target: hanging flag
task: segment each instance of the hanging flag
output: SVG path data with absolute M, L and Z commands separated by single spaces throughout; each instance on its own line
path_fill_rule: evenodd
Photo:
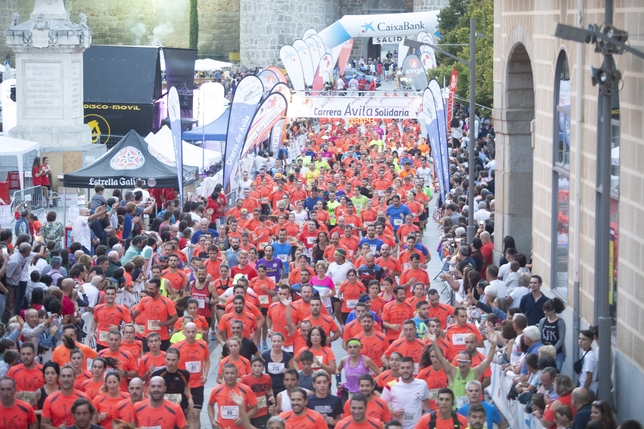
M 318 50 L 319 50 L 321 56 L 325 54 L 326 53 L 330 53 L 330 50 L 327 49 L 319 35 L 315 34 L 310 36 L 311 38 L 315 40 L 318 46 Z
M 226 109 L 224 102 L 225 98 L 224 94 L 225 90 L 221 83 L 211 82 L 206 82 L 197 89 L 194 90 L 193 113 L 193 117 L 199 122 L 199 126 L 204 126 L 214 121 L 220 117 Z
M 318 91 L 323 88 L 325 83 L 330 82 L 330 77 L 333 70 L 332 56 L 329 54 L 325 54 L 321 59 L 317 68 L 313 84 L 312 91 Z
M 430 68 L 436 68 L 437 66 L 436 56 L 435 51 L 432 47 L 426 45 L 422 45 L 420 49 L 421 53 L 427 52 L 430 56 L 432 60 L 433 66 Z M 427 44 L 435 45 L 435 41 L 433 37 L 430 35 L 426 35 L 421 39 L 417 39 Z
M 168 96 L 168 112 L 172 134 L 173 145 L 175 156 L 179 191 L 180 195 L 180 203 L 182 208 L 184 203 L 183 194 L 183 163 L 182 158 L 183 154 L 181 132 L 181 108 L 178 93 L 175 87 L 171 87 Z
M 278 76 L 279 81 L 282 82 L 287 83 L 287 80 L 282 69 L 277 68 L 279 67 L 274 66 L 270 66 L 265 70 L 269 70 L 276 74 L 276 76 Z
M 313 71 L 315 72 L 315 70 L 323 54 L 320 53 L 318 47 L 316 40 L 311 37 L 305 39 L 305 42 L 309 48 L 309 51 L 311 55 L 311 59 L 313 67 Z
M 428 87 L 432 94 L 436 110 L 438 130 L 439 146 L 441 157 L 441 161 L 440 165 L 443 175 L 444 189 L 443 202 L 450 188 L 449 165 L 449 151 L 447 139 L 445 109 L 442 97 L 441 88 L 436 79 L 432 79 Z
M 314 66 L 312 60 L 310 51 L 307 43 L 300 39 L 293 41 L 293 46 L 297 52 L 303 69 L 304 77 L 307 87 L 312 86 L 314 75 Z
M 250 75 L 245 77 L 241 80 L 236 88 L 231 105 L 227 132 L 223 173 L 223 187 L 225 190 L 229 182 L 234 168 L 238 168 L 238 161 L 241 155 L 244 144 L 254 116 L 263 93 L 263 86 L 261 81 L 258 77 Z
M 271 93 L 276 92 L 282 94 L 290 103 L 291 99 L 291 90 L 286 83 L 278 82 L 270 91 Z
M 305 82 L 303 68 L 298 54 L 295 48 L 290 45 L 285 45 L 280 50 L 280 57 L 293 86 L 294 89 L 298 91 L 303 91 L 305 88 Z
M 445 190 L 445 183 L 443 175 L 442 161 L 437 115 L 436 108 L 431 90 L 427 87 L 423 94 L 423 99 L 422 114 L 425 124 L 432 155 L 434 168 L 434 174 L 437 180 L 439 187 L 439 193 L 444 202 Z
M 302 39 L 305 40 L 309 37 L 315 35 L 317 35 L 317 31 L 313 28 L 308 28 L 303 34 L 303 35 Z
M 262 82 L 265 92 L 271 90 L 279 81 L 278 77 L 274 71 L 265 69 L 257 75 Z
M 270 140 L 270 149 L 274 155 L 272 156 L 276 156 L 281 146 L 285 119 L 281 119 L 274 125 L 271 131 Z
M 349 39 L 348 41 L 344 42 L 341 46 L 341 50 L 338 59 L 338 64 L 341 76 L 345 75 L 345 72 L 353 46 L 353 39 Z
M 421 52 L 420 57 L 421 62 L 426 71 L 430 69 L 435 68 L 433 62 L 433 61 L 429 52 Z
M 402 73 L 408 80 L 408 84 L 417 91 L 420 91 L 427 87 L 427 74 L 418 56 L 411 54 L 405 57 L 402 67 Z
M 260 105 L 256 112 L 247 135 L 242 155 L 246 155 L 249 151 L 266 139 L 271 130 L 276 123 L 285 116 L 288 106 L 288 101 L 281 93 L 275 92 L 269 95 Z
M 456 93 L 458 78 L 458 73 L 456 69 L 453 69 L 450 79 L 449 94 L 447 106 L 447 118 L 446 122 L 451 128 L 451 123 L 453 115 L 454 103 L 454 98 Z

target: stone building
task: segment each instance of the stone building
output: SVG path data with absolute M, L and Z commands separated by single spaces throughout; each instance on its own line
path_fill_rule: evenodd
M 637 390 L 644 382 L 644 280 L 644 172 L 644 135 L 642 125 L 644 120 L 644 61 L 628 53 L 615 56 L 616 66 L 621 72 L 623 81 L 620 92 L 613 96 L 612 117 L 603 119 L 612 127 L 611 228 L 613 232 L 613 259 L 604 262 L 614 268 L 613 294 L 598 298 L 594 293 L 595 212 L 598 109 L 598 87 L 591 85 L 590 66 L 599 67 L 603 57 L 589 44 L 582 45 L 554 37 L 556 23 L 578 26 L 580 16 L 583 25 L 604 23 L 604 0 L 495 0 L 494 67 L 494 122 L 497 133 L 496 249 L 501 250 L 503 236 L 513 235 L 521 253 L 533 255 L 533 271 L 543 276 L 546 295 L 563 297 L 569 307 L 564 316 L 568 326 L 573 326 L 572 308 L 578 308 L 582 329 L 595 322 L 596 306 L 600 299 L 610 300 L 615 326 L 613 337 L 614 363 L 613 384 L 619 419 L 644 419 L 644 410 Z M 614 0 L 614 26 L 630 33 L 628 41 L 632 47 L 644 51 L 644 8 L 641 1 Z M 568 366 L 579 357 L 573 354 L 573 346 L 577 340 L 567 331 Z M 579 292 L 577 297 L 574 279 L 577 269 Z
M 226 60 L 241 53 L 242 63 L 249 66 L 278 64 L 280 46 L 302 37 L 303 32 L 310 28 L 320 31 L 345 15 L 423 11 L 438 9 L 448 4 L 450 0 L 321 0 L 317 1 L 301 0 L 198 0 L 199 22 L 199 56 Z M 189 29 L 189 0 L 65 0 L 66 11 L 74 18 L 82 12 L 88 16 L 88 25 L 93 29 L 93 44 L 118 45 L 148 45 L 160 43 L 167 47 L 187 48 Z M 12 13 L 17 12 L 25 18 L 33 8 L 33 0 L 2 0 L 0 7 L 0 58 L 4 58 L 10 51 L 5 45 L 3 32 L 9 25 Z M 369 55 L 367 41 L 356 40 L 355 55 Z

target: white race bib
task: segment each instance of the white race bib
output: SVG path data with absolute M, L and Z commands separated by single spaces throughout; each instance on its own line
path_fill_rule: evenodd
M 439 389 L 429 389 L 429 400 L 437 400 L 438 393 Z
M 147 426 L 149 427 L 144 426 L 140 428 L 143 429 L 161 429 L 161 426 Z
M 288 346 L 284 346 L 283 345 L 282 350 L 287 352 L 292 353 L 294 352 L 294 346 L 292 345 Z
M 324 357 L 323 355 L 318 356 L 314 355 L 315 359 L 316 357 L 318 362 L 323 363 Z M 312 368 L 317 369 L 321 368 L 321 365 L 319 365 L 314 362 L 312 365 Z
M 165 394 L 164 397 L 167 400 L 175 404 L 181 404 L 182 399 L 182 395 L 180 394 L 174 393 L 176 394 Z
M 237 420 L 239 417 L 239 410 L 238 406 L 220 406 L 219 412 L 220 416 L 222 419 L 233 420 Z
M 288 255 L 286 254 L 281 254 L 276 256 L 284 263 L 286 263 L 288 260 Z
M 202 309 L 205 308 L 205 299 L 201 298 L 197 298 L 198 304 L 198 308 Z
M 419 370 L 419 363 L 414 363 L 414 375 L 417 375 Z
M 259 300 L 260 304 L 264 305 L 269 304 L 269 296 L 267 295 L 259 295 Z
M 469 403 L 467 396 L 458 396 L 456 399 L 456 405 L 457 409 L 462 407 Z
M 355 308 L 358 302 L 358 300 L 346 300 L 347 308 L 351 308 L 351 309 Z
M 259 249 L 265 249 L 263 248 L 269 244 L 266 242 L 261 242 L 258 245 Z
M 145 331 L 145 327 L 142 325 L 136 325 L 136 333 L 140 335 L 144 335 Z
M 315 242 L 317 239 L 317 237 L 307 237 L 307 244 L 311 245 L 315 244 Z
M 267 363 L 268 369 L 268 373 L 271 374 L 280 374 L 284 373 L 284 369 L 285 367 L 283 363 L 273 362 L 269 362 Z
M 148 330 L 153 331 L 157 331 L 161 329 L 160 321 L 158 320 L 148 320 Z
M 266 397 L 267 396 L 263 395 L 259 397 L 257 397 L 258 405 L 258 409 L 262 409 L 266 407 L 267 406 L 267 402 Z
M 102 342 L 107 342 L 108 338 L 109 332 L 103 331 L 99 331 L 99 341 Z
M 417 418 L 417 413 L 415 412 L 409 412 L 405 411 L 403 415 L 403 421 L 406 422 L 416 422 Z
M 394 225 L 397 226 L 401 226 L 403 223 L 403 219 L 394 219 Z
M 35 392 L 25 391 L 23 391 L 22 394 L 22 401 L 26 402 L 28 403 L 32 401 Z
M 465 345 L 465 338 L 467 334 L 453 334 L 452 337 L 452 344 L 458 346 Z
M 377 246 L 375 245 L 370 245 L 370 251 L 375 254 L 377 251 Z
M 192 361 L 190 362 L 186 362 L 185 367 L 186 365 L 186 370 L 191 373 L 200 373 L 201 371 L 201 361 Z

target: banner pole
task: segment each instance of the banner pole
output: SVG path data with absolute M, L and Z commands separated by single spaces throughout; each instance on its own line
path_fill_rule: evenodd
M 200 91 L 201 101 L 200 99 L 201 104 L 202 116 L 202 172 L 202 181 L 205 176 L 205 95 L 203 89 Z

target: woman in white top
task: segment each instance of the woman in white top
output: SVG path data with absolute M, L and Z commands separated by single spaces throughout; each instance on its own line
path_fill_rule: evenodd
M 451 129 L 452 147 L 456 149 L 460 147 L 463 136 L 462 125 L 461 121 L 457 118 L 453 118 L 450 124 Z
M 581 373 L 578 374 L 578 378 L 579 386 L 596 393 L 598 386 L 598 373 L 597 375 L 598 365 L 597 357 L 592 347 L 592 343 L 594 339 L 593 331 L 589 330 L 582 330 L 579 335 L 578 342 L 580 349 L 580 354 L 579 358 L 583 360 Z

